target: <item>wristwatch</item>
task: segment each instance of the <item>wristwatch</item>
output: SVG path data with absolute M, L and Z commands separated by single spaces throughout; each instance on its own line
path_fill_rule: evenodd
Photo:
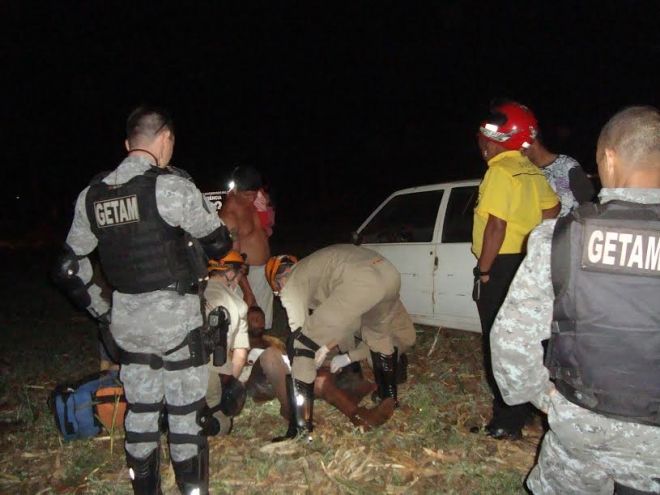
M 483 272 L 481 271 L 479 266 L 478 265 L 474 267 L 473 271 L 473 275 L 476 277 L 486 276 L 490 274 L 490 271 Z

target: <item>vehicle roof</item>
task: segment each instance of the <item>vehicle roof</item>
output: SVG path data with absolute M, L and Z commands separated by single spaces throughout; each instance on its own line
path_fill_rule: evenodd
M 404 194 L 416 192 L 422 192 L 440 189 L 450 187 L 470 186 L 479 184 L 482 179 L 467 179 L 455 181 L 425 185 L 412 187 L 399 190 L 393 192 L 389 197 L 400 194 Z

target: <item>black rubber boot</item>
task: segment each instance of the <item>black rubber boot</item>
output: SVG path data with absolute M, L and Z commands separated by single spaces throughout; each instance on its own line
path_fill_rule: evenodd
M 279 436 L 272 439 L 272 442 L 279 442 L 291 439 L 297 437 L 297 429 L 295 416 L 294 412 L 295 408 L 295 400 L 293 388 L 293 381 L 291 375 L 287 374 L 285 378 L 285 382 L 287 395 L 287 399 L 289 407 L 289 415 L 288 428 L 286 432 L 283 436 Z
M 160 464 L 160 450 L 157 446 L 145 459 L 139 459 L 126 452 L 126 459 L 133 490 L 135 495 L 162 495 L 159 470 Z
M 198 455 L 180 462 L 171 461 L 174 469 L 177 486 L 183 495 L 208 495 L 209 475 L 209 459 L 208 446 L 200 447 Z
M 313 430 L 313 413 L 314 391 L 314 384 L 308 384 L 298 380 L 294 380 L 291 375 L 287 375 L 286 379 L 287 393 L 289 401 L 290 414 L 288 430 L 284 436 L 274 438 L 272 442 L 277 442 L 301 436 L 305 436 L 307 441 L 311 441 L 311 434 Z
M 378 388 L 377 392 L 380 399 L 393 398 L 395 402 L 396 407 L 398 407 L 397 384 L 397 376 L 396 372 L 398 357 L 396 347 L 392 354 L 387 355 L 371 351 L 371 355 L 373 364 L 374 377 Z
M 296 427 L 299 435 L 306 435 L 311 442 L 311 434 L 313 431 L 313 415 L 314 393 L 314 383 L 308 384 L 304 382 L 294 379 L 292 387 L 295 393 L 294 404 L 294 415 L 296 423 Z

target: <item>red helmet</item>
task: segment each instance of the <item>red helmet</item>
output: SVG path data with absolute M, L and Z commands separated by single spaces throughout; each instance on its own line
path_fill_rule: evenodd
M 493 142 L 500 144 L 507 149 L 512 150 L 519 150 L 523 148 L 528 148 L 534 141 L 538 132 L 538 123 L 536 118 L 532 112 L 525 106 L 515 102 L 508 102 L 493 107 L 488 118 L 480 124 L 479 131 L 485 138 Z

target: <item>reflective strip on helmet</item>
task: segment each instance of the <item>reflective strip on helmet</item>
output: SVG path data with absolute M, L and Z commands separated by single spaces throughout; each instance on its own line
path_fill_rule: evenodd
M 487 138 L 499 142 L 504 142 L 508 140 L 513 134 L 513 132 L 509 133 L 498 132 L 499 127 L 496 125 L 487 123 L 479 128 L 480 132 Z

